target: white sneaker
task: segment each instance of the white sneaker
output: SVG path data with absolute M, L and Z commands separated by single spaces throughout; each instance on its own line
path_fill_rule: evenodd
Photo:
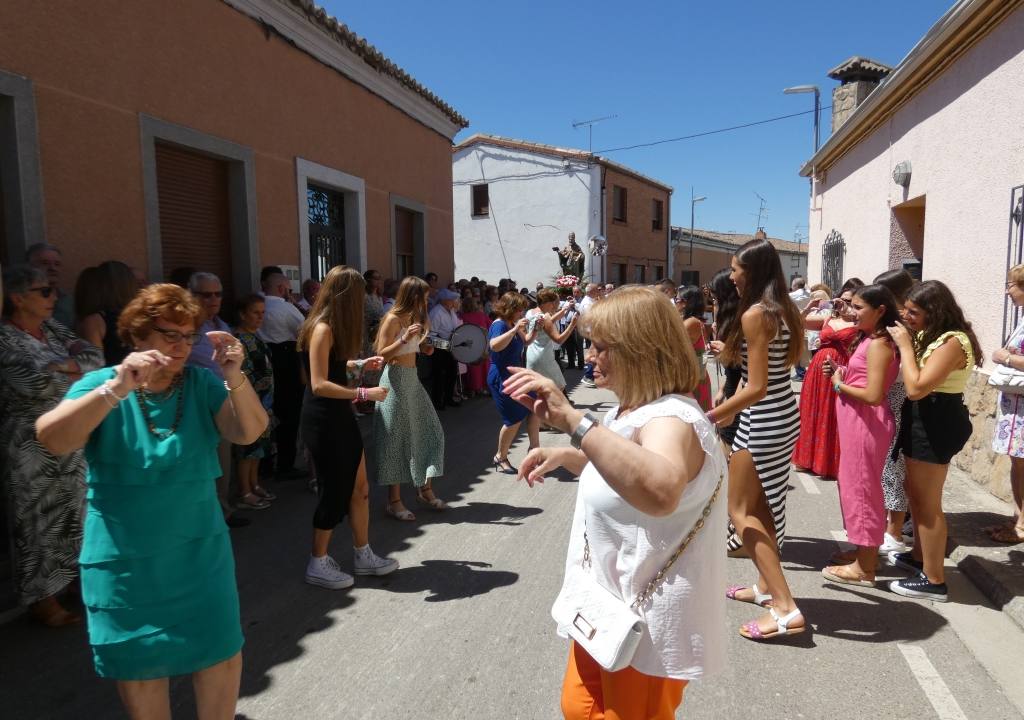
M 354 577 L 342 571 L 334 559 L 327 554 L 319 558 L 311 556 L 306 570 L 305 579 L 307 583 L 335 590 L 351 587 L 354 583 Z
M 900 553 L 910 552 L 911 546 L 902 541 L 902 539 L 898 540 L 889 533 L 885 533 L 884 538 L 884 542 L 879 548 L 878 552 L 880 556 L 888 556 L 891 552 Z
M 354 551 L 354 560 L 353 573 L 356 575 L 371 575 L 382 576 L 390 573 L 398 569 L 399 565 L 398 561 L 393 559 L 378 557 L 368 546 L 365 552 Z

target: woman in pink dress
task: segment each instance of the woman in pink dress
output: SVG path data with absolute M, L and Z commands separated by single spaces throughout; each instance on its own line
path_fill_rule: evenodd
M 464 389 L 468 393 L 484 395 L 490 395 L 486 382 L 489 365 L 489 359 L 486 353 L 480 361 L 467 366 Z M 481 310 L 479 300 L 474 296 L 463 299 L 461 317 L 464 323 L 479 326 L 486 333 L 490 325 L 490 318 Z
M 800 396 L 800 434 L 791 460 L 798 469 L 811 472 L 823 478 L 834 479 L 838 474 L 840 447 L 833 395 L 829 378 L 822 371 L 828 361 L 835 366 L 847 365 L 850 349 L 858 334 L 850 304 L 854 291 L 863 286 L 863 282 L 853 277 L 844 283 L 837 298 L 832 303 L 830 315 L 810 315 L 818 306 L 812 301 L 804 311 L 805 330 L 820 330 L 820 347 L 815 353 L 806 372 Z
M 836 411 L 841 447 L 838 477 L 839 495 L 848 541 L 857 547 L 852 553 L 834 556 L 834 562 L 843 563 L 824 568 L 822 575 L 832 582 L 863 586 L 874 586 L 879 545 L 883 542 L 887 519 L 880 477 L 895 431 L 895 418 L 886 397 L 899 372 L 899 356 L 886 329 L 899 323 L 896 299 L 888 288 L 881 285 L 870 285 L 857 290 L 851 302 L 861 338 L 846 368 L 836 367 L 832 373 L 832 386 L 836 396 Z M 832 370 L 831 362 L 824 372 Z

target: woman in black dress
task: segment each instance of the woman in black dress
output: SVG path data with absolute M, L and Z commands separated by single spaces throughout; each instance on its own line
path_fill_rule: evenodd
M 399 567 L 396 560 L 378 557 L 370 548 L 368 539 L 369 493 L 362 439 L 352 408 L 352 401 L 384 401 L 388 391 L 382 387 L 359 388 L 359 377 L 364 369 L 378 372 L 384 364 L 381 356 L 356 361 L 363 342 L 364 278 L 356 269 L 335 265 L 324 279 L 316 300 L 300 330 L 297 343 L 309 378 L 301 413 L 301 433 L 312 456 L 318 480 L 318 502 L 313 519 L 314 531 L 312 549 L 305 576 L 306 582 L 331 589 L 341 589 L 353 585 L 353 577 L 343 571 L 328 553 L 328 546 L 334 529 L 348 514 L 352 530 L 354 550 L 354 575 L 386 575 Z

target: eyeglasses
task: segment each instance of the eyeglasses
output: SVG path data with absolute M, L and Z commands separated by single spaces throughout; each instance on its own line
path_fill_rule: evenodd
M 44 286 L 40 287 L 27 288 L 26 292 L 38 292 L 42 298 L 48 298 L 55 292 L 53 287 L 49 286 Z
M 175 344 L 184 340 L 189 345 L 193 345 L 203 337 L 200 333 L 183 333 L 173 330 L 168 330 L 157 327 L 151 328 L 162 335 L 168 343 Z
M 204 299 L 222 298 L 222 291 L 193 291 L 193 294 Z

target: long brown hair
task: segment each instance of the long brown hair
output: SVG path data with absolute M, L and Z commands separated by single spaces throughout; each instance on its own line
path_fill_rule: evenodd
M 945 284 L 937 280 L 928 280 L 917 285 L 910 290 L 906 298 L 906 302 L 912 302 L 924 311 L 926 325 L 915 344 L 917 357 L 920 358 L 929 345 L 940 337 L 945 331 L 962 331 L 968 338 L 972 346 L 975 366 L 981 367 L 983 363 L 982 350 L 971 323 L 966 319 L 953 294 Z
M 429 333 L 429 318 L 427 312 L 428 299 L 430 288 L 429 284 L 421 278 L 416 276 L 407 276 L 401 282 L 397 291 L 394 304 L 385 317 L 392 314 L 402 320 L 408 320 L 408 325 L 417 324 L 423 325 L 419 342 Z M 388 344 L 380 336 L 379 328 L 383 327 L 383 318 L 378 328 L 376 344 L 378 351 Z
M 318 323 L 329 325 L 332 335 L 332 354 L 338 360 L 356 359 L 362 346 L 365 284 L 362 274 L 352 267 L 339 265 L 332 268 L 323 279 L 320 291 L 307 317 L 299 331 L 297 345 L 298 350 L 309 350 L 313 332 Z
M 738 365 L 742 362 L 741 347 L 743 332 L 740 320 L 745 312 L 756 304 L 762 304 L 769 338 L 774 338 L 784 324 L 788 328 L 790 336 L 788 342 L 786 365 L 790 367 L 797 364 L 802 356 L 804 343 L 803 320 L 800 312 L 789 296 L 789 292 L 778 254 L 774 246 L 767 239 L 754 239 L 741 246 L 734 257 L 745 273 L 745 285 L 736 314 L 737 321 L 728 328 L 721 357 L 727 365 Z

